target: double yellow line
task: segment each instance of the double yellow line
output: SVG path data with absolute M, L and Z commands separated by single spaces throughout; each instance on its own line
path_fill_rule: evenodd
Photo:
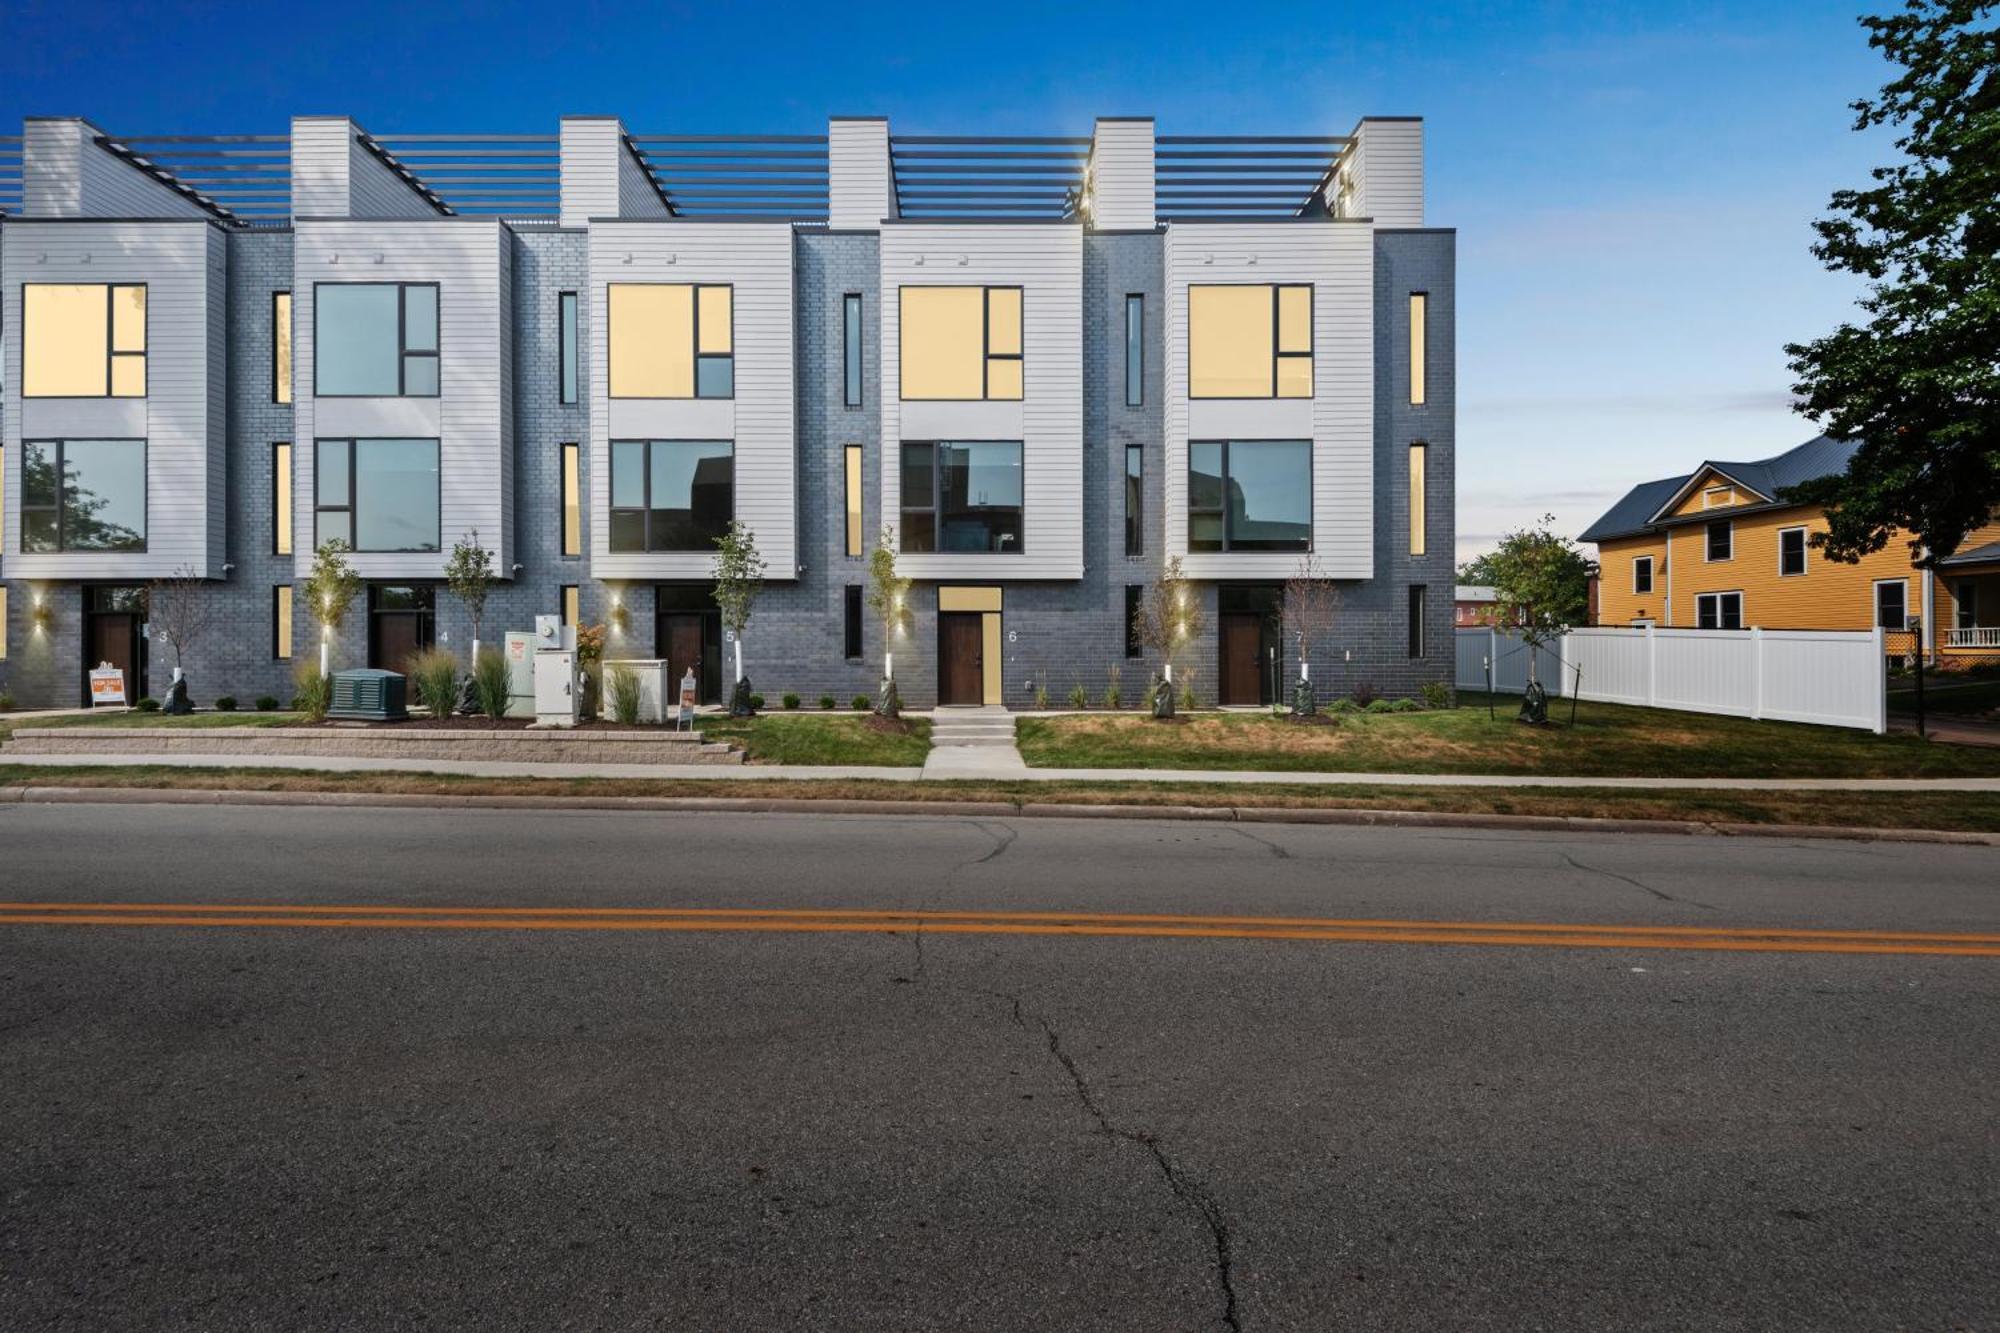
M 0 902 L 0 926 L 76 926 L 150 928 L 287 928 L 802 933 L 895 933 L 1150 938 L 1442 944 L 1532 947 L 2000 957 L 2000 935 L 1728 927 L 1046 912 L 911 911 L 852 909 L 769 909 L 377 906 L 373 905 L 80 903 Z

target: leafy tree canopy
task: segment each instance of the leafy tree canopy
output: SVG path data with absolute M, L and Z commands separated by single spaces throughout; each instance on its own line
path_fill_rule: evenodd
M 1872 188 L 1836 191 L 1812 252 L 1831 270 L 1857 274 L 1869 283 L 1861 323 L 1847 323 L 1815 341 L 1787 346 L 1799 408 L 1837 438 L 1860 442 L 1847 472 L 1792 488 L 1785 497 L 1828 507 L 1827 555 L 1849 562 L 1884 547 L 1898 529 L 1908 533 L 1913 552 L 1926 562 L 1949 555 L 2000 507 L 2000 37 L 1992 3 L 1969 0 L 1909 0 L 1900 13 L 1861 19 L 1873 46 L 1902 71 L 1875 98 L 1854 102 L 1857 131 L 1894 124 L 1901 160 L 1871 172 Z

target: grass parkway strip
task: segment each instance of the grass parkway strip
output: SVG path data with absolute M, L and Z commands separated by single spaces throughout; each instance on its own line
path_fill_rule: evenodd
M 70 903 L 0 902 L 0 926 L 249 929 L 271 928 L 764 933 L 897 933 L 921 928 L 927 934 L 1013 935 L 1577 948 L 1978 957 L 2000 958 L 2000 935 L 1727 927 L 1035 912 L 922 911 L 843 909 L 550 908 L 414 907 L 358 905 Z

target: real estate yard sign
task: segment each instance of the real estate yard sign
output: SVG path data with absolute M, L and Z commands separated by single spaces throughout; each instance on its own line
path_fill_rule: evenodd
M 102 662 L 89 672 L 89 687 L 92 706 L 125 705 L 129 702 L 126 696 L 124 671 L 106 662 Z

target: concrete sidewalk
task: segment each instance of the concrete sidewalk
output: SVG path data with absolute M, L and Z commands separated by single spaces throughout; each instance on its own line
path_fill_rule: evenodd
M 1519 788 L 1590 788 L 1657 790 L 1698 790 L 2000 793 L 2000 777 L 1919 779 L 1767 778 L 1700 777 L 1696 778 L 1253 771 L 1209 770 L 1012 768 L 969 762 L 962 768 L 953 762 L 922 768 L 749 765 L 725 768 L 687 765 L 535 764 L 490 761 L 403 760 L 382 758 L 331 759 L 307 756 L 99 755 L 10 755 L 0 748 L 0 764 L 57 768 L 149 766 L 337 772 L 401 772 L 501 778 L 610 778 L 706 781 L 874 780 L 892 782 L 972 780 L 1026 782 L 1114 782 L 1182 784 Z

